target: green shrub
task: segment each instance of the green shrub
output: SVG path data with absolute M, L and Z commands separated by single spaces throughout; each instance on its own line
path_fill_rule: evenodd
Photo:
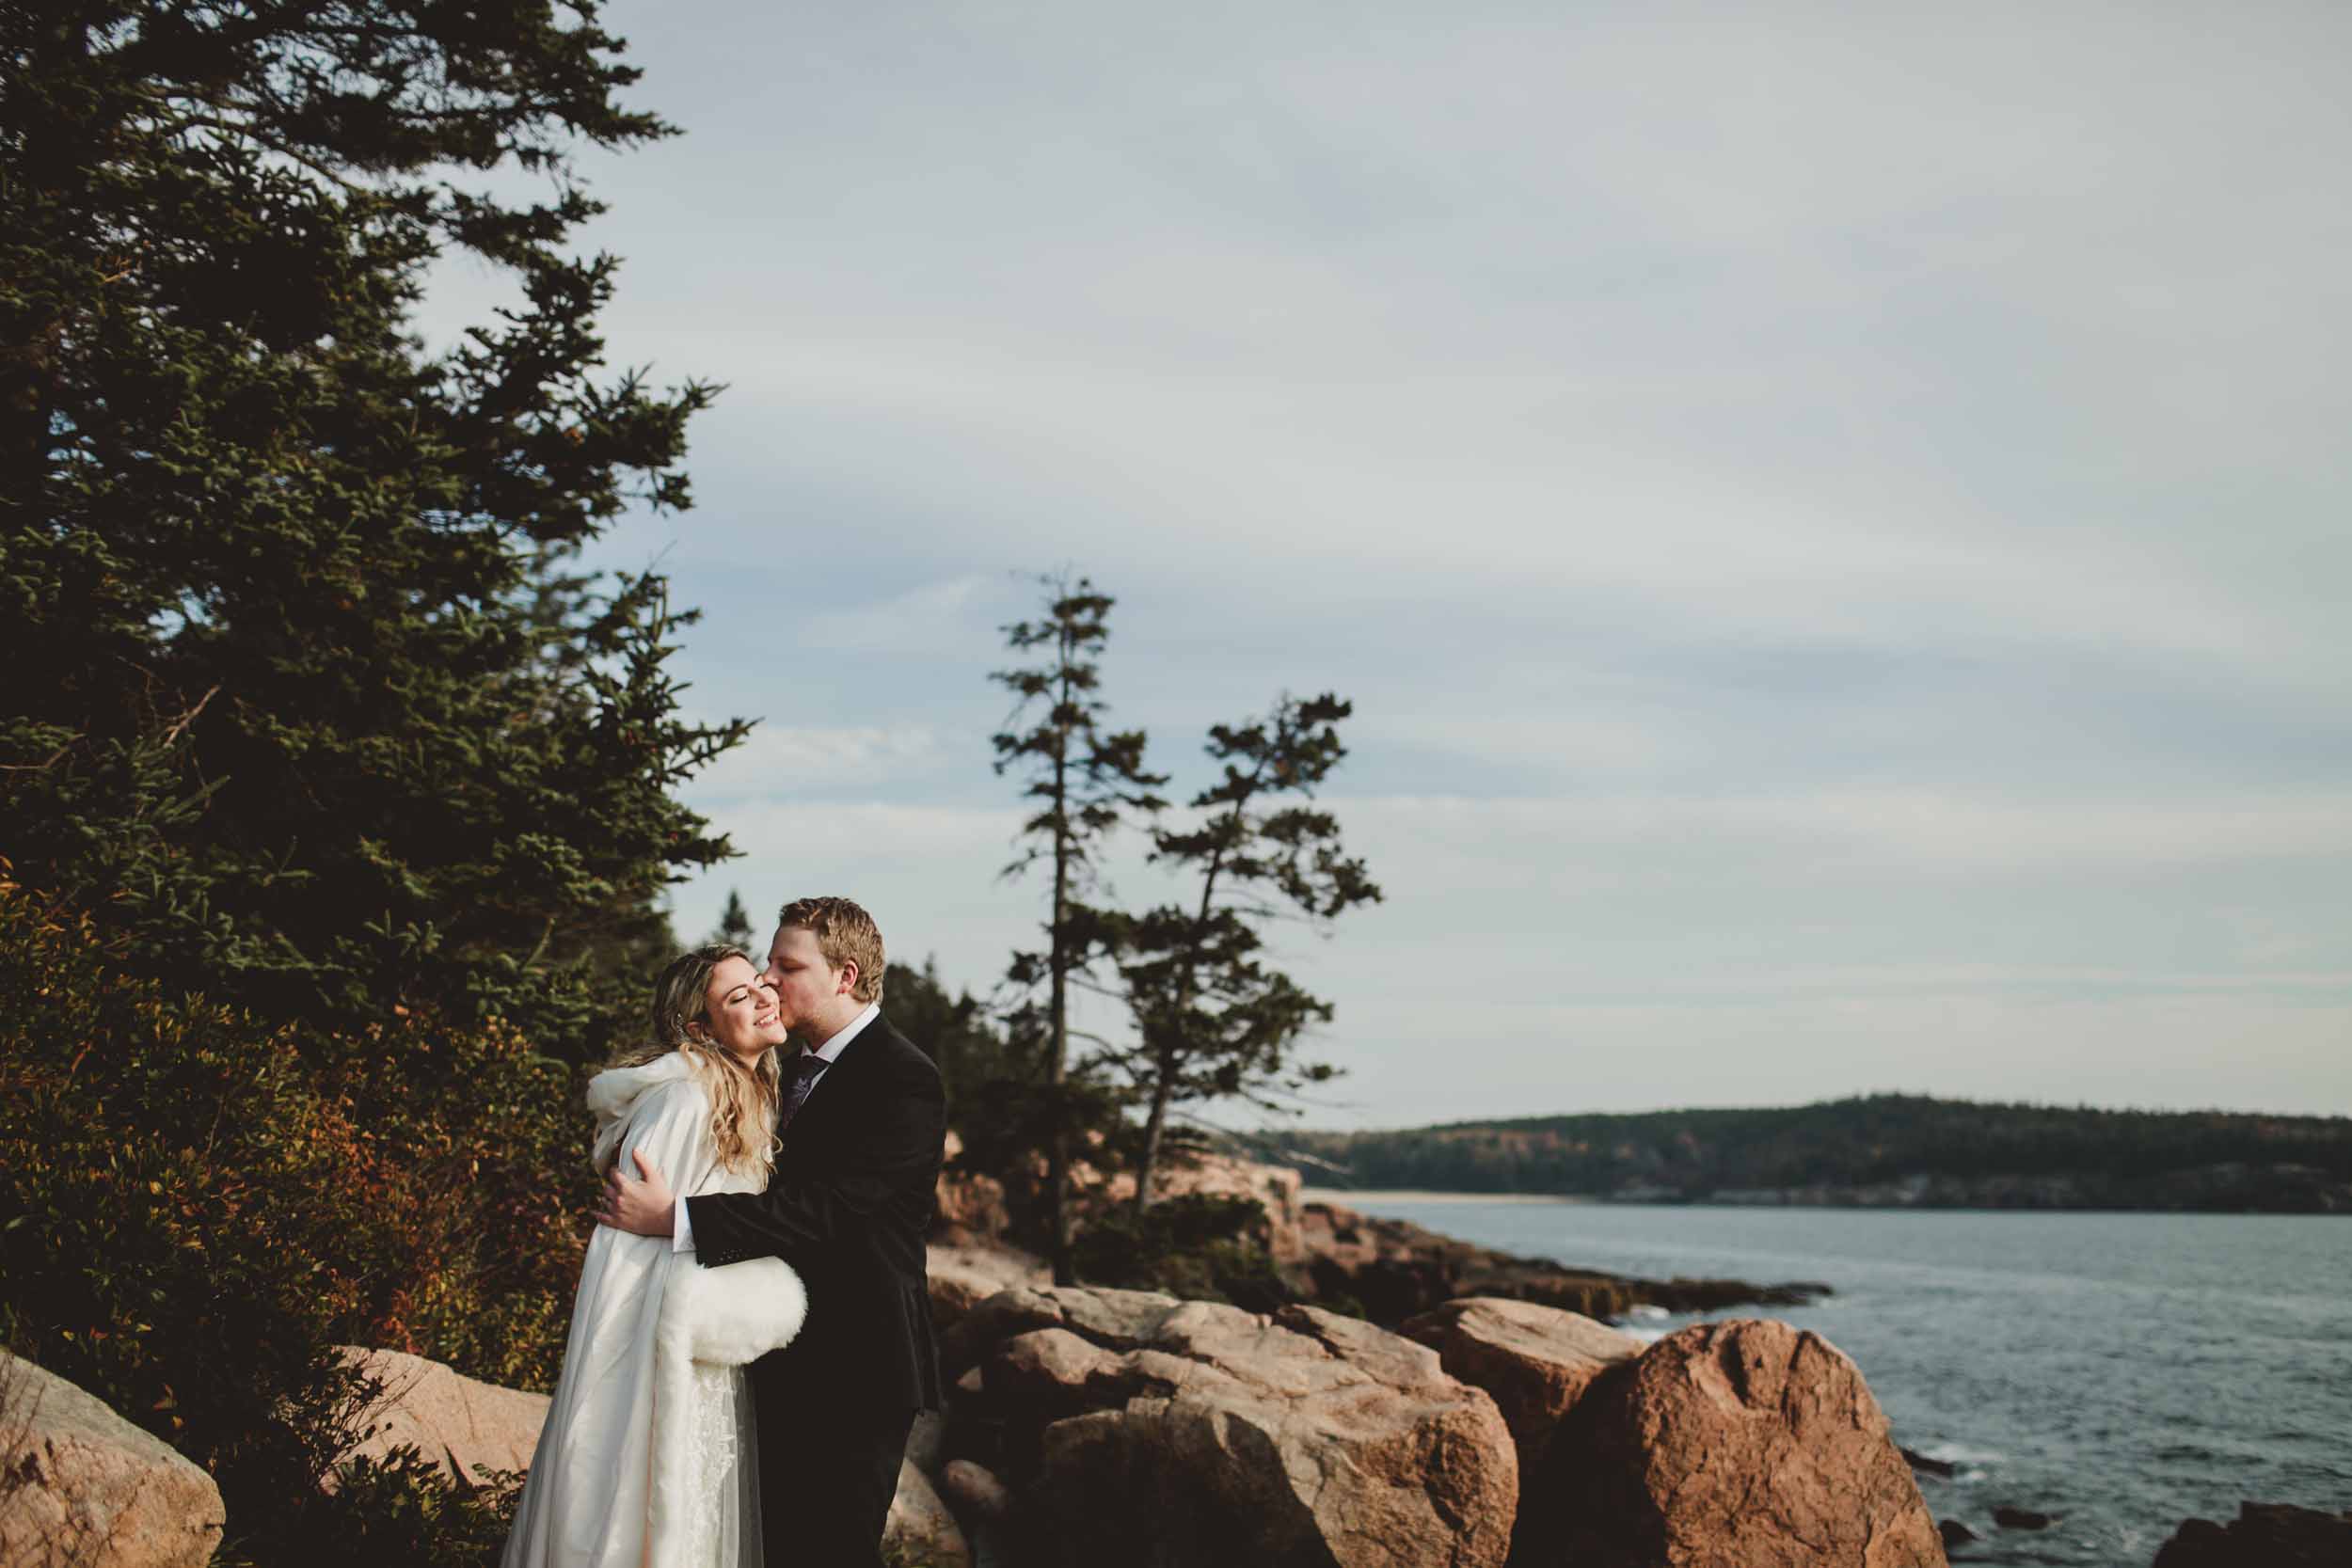
M 270 1563 L 346 1563 L 401 1565 L 405 1568 L 490 1568 L 498 1562 L 510 1526 L 521 1472 L 485 1472 L 468 1483 L 454 1483 L 442 1465 L 404 1445 L 380 1459 L 358 1459 L 342 1468 L 334 1492 L 306 1497 L 272 1544 Z
M 322 1502 L 317 1482 L 349 1447 L 371 1390 L 331 1354 L 338 1343 L 405 1349 L 504 1385 L 547 1388 L 557 1370 L 592 1184 L 569 1069 L 540 1057 L 501 1024 L 465 1032 L 416 1016 L 350 1036 L 263 1027 L 238 1011 L 125 975 L 86 915 L 40 901 L 8 879 L 0 862 L 0 1326 L 21 1352 L 164 1437 L 215 1476 L 229 1507 L 224 1561 L 294 1561 L 298 1539 L 386 1542 L 406 1528 L 481 1532 L 503 1506 L 497 1489 L 441 1497 L 422 1467 L 375 1466 Z M 373 1498 L 409 1523 L 373 1530 L 353 1522 Z M 431 1560 L 466 1561 L 461 1539 Z
M 1279 1276 L 1261 1238 L 1267 1220 L 1263 1205 L 1251 1198 L 1191 1194 L 1163 1200 L 1139 1212 L 1127 1203 L 1093 1216 L 1075 1241 L 1073 1261 L 1079 1279 L 1092 1285 L 1159 1291 L 1187 1298 L 1223 1301 L 1254 1311 L 1268 1311 L 1297 1297 Z

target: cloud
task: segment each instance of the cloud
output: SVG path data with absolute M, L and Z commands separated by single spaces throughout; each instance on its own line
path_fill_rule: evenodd
M 888 652 L 895 657 L 961 651 L 993 626 L 1008 595 L 1005 584 L 968 573 L 942 580 L 925 582 L 875 602 L 823 610 L 802 622 L 797 629 L 803 645 L 845 653 Z
M 1433 856 L 1502 866 L 1549 868 L 1575 884 L 1578 865 L 1609 867 L 1613 877 L 1676 877 L 1698 867 L 1721 877 L 1753 869 L 1760 856 L 1801 856 L 1816 872 L 1847 870 L 1924 878 L 2030 876 L 2040 879 L 2120 870 L 2158 873 L 2222 863 L 2290 860 L 2314 865 L 2352 862 L 2352 792 L 2237 796 L 2156 803 L 2141 798 L 2015 798 L 1920 790 L 1815 790 L 1794 795 L 1682 797 L 1655 794 L 1518 799 L 1458 796 L 1351 800 L 1343 803 L 1348 820 L 1422 860 Z
M 1025 574 L 1073 563 L 1120 597 L 1103 693 L 1190 787 L 1201 726 L 1328 686 L 1358 702 L 1339 810 L 1391 899 L 1327 942 L 1284 940 L 1303 980 L 1336 998 L 1359 1117 L 1784 1098 L 1873 1086 L 2351 1108 L 2342 891 L 2352 856 L 2352 653 L 2336 586 L 2352 575 L 2352 391 L 2333 349 L 2352 321 L 2352 210 L 2331 199 L 2352 136 L 2320 60 L 2352 46 L 2342 8 L 1975 7 L 1956 27 L 1949 7 L 1390 5 L 1348 13 L 1233 4 L 1152 12 L 1048 3 L 988 15 L 958 8 L 614 10 L 652 106 L 690 134 L 590 167 L 613 210 L 592 238 L 630 258 L 605 325 L 616 361 L 729 383 L 695 433 L 696 513 L 620 530 L 614 562 L 661 562 L 707 615 L 677 660 L 699 705 L 770 721 L 690 792 L 753 854 L 679 892 L 680 925 L 705 925 L 738 879 L 755 907 L 822 884 L 886 903 L 885 928 L 979 985 L 1035 927 L 1034 888 L 996 880 L 1017 822 L 1013 786 L 987 770 L 1003 625 L 1034 603 Z M 447 271 L 443 312 L 471 320 L 502 283 Z
M 1374 1020 L 1372 1039 L 1343 1023 L 1329 1054 L 1353 1069 L 1334 1095 L 1343 1102 L 1311 1118 L 1325 1125 L 1401 1126 L 1442 1120 L 1698 1105 L 1792 1104 L 1883 1090 L 1981 1100 L 2339 1115 L 2352 1101 L 2352 1035 L 2344 1008 L 2265 998 L 2162 995 L 2122 999 L 1991 996 L 1970 990 L 1894 997 L 1788 998 L 1725 1005 L 1655 1001 L 1525 1008 L 1476 1005 L 1445 1017 L 1411 1006 Z
M 1278 930 L 1276 958 L 1340 1010 L 1324 1050 L 1353 1075 L 1314 1119 L 1369 1125 L 1520 1110 L 1816 1098 L 1876 1086 L 1982 1096 L 2294 1108 L 2352 1105 L 2352 975 L 2324 934 L 2352 857 L 2348 800 L 2248 800 L 2157 813 L 2109 800 L 2077 800 L 2062 815 L 1992 800 L 1661 800 L 1636 796 L 1601 800 L 1339 799 L 1329 801 L 1390 896 L 1327 941 Z M 755 909 L 810 891 L 849 892 L 874 907 L 895 942 L 941 956 L 949 983 L 990 989 L 1003 955 L 1037 940 L 1038 884 L 999 879 L 1020 823 L 1016 809 L 938 809 L 816 800 L 739 805 L 721 819 L 751 853 L 680 901 L 713 919 L 724 886 L 741 886 Z M 1119 896 L 1132 905 L 1167 893 L 1130 840 L 1110 867 Z M 1422 1077 L 1431 1049 L 1452 1065 L 1438 1091 Z M 1095 1028 L 1118 1029 L 1116 1010 L 1091 1004 Z
M 684 794 L 698 809 L 712 810 L 720 805 L 828 793 L 849 784 L 897 782 L 935 769 L 946 760 L 946 748 L 937 730 L 922 725 L 828 727 L 803 727 L 761 721 L 741 744 L 723 754 L 694 779 Z

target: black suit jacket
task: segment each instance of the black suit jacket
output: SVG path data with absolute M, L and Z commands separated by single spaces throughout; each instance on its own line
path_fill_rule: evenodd
M 692 1241 L 701 1263 L 712 1267 L 764 1256 L 780 1257 L 802 1275 L 809 1309 L 802 1331 L 763 1377 L 795 1400 L 822 1399 L 834 1409 L 899 1413 L 940 1405 L 941 1388 L 929 1303 L 926 1248 L 946 1132 L 944 1090 L 937 1068 L 882 1016 L 875 1018 L 822 1074 L 783 1136 L 771 1180 L 764 1193 L 709 1195 L 687 1198 Z

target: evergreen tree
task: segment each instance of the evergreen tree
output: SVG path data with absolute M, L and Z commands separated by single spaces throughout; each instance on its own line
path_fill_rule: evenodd
M 1270 1094 L 1334 1076 L 1327 1064 L 1298 1062 L 1295 1049 L 1307 1029 L 1332 1017 L 1333 1008 L 1264 961 L 1263 928 L 1287 915 L 1324 928 L 1347 910 L 1383 897 L 1360 861 L 1345 855 L 1335 817 L 1306 803 L 1346 754 L 1336 729 L 1353 705 L 1329 693 L 1307 701 L 1282 696 L 1266 717 L 1239 726 L 1213 725 L 1206 750 L 1222 767 L 1222 778 L 1192 799 L 1190 826 L 1154 829 L 1152 860 L 1184 875 L 1194 890 L 1187 899 L 1120 920 L 1120 972 L 1139 1039 L 1119 1055 L 1146 1104 L 1136 1203 L 1148 1208 L 1172 1106 L 1201 1099 L 1241 1097 L 1267 1105 Z
M 1104 951 L 1113 923 L 1089 900 L 1099 886 L 1099 857 L 1108 836 L 1131 816 L 1154 814 L 1167 804 L 1152 791 L 1167 780 L 1144 767 L 1146 735 L 1140 730 L 1111 732 L 1103 723 L 1107 705 L 1099 695 L 1099 657 L 1108 639 L 1107 615 L 1115 601 L 1085 578 L 1046 578 L 1044 615 L 1004 627 L 1009 649 L 1039 662 L 992 673 L 1017 700 L 1005 730 L 993 737 L 998 774 L 1019 768 L 1035 811 L 1022 827 L 1022 850 L 1005 872 L 1015 877 L 1041 864 L 1051 871 L 1043 948 L 1015 955 L 1008 978 L 1025 992 L 1044 992 L 1038 1023 L 1047 1126 L 1047 1211 L 1050 1252 L 1057 1283 L 1073 1282 L 1069 1179 L 1073 1133 L 1085 1118 L 1084 1100 L 1069 1092 L 1070 997 L 1073 984 L 1083 979 Z
M 596 325 L 617 262 L 566 252 L 570 231 L 602 209 L 568 178 L 565 149 L 638 145 L 671 129 L 616 101 L 634 76 L 589 0 L 557 10 L 531 0 L 72 0 L 0 13 L 0 849 L 28 880 L 93 905 L 143 968 L 279 1018 L 354 1023 L 405 1005 L 508 1016 L 567 1054 L 595 1053 L 633 970 L 671 945 L 660 901 L 667 882 L 730 851 L 672 791 L 746 728 L 683 723 L 665 665 L 681 625 L 656 577 L 595 581 L 569 564 L 629 504 L 685 507 L 684 430 L 714 390 L 697 383 L 657 393 L 637 372 L 605 372 Z M 445 353 L 426 354 L 410 325 L 427 267 L 453 250 L 506 270 L 519 299 Z M 503 166 L 547 176 L 545 198 L 516 201 L 464 187 Z
M 974 1120 L 969 1114 L 983 1105 L 993 1087 L 1017 1074 L 1017 1067 L 1009 1058 L 1010 1045 L 985 1003 L 967 990 L 950 993 L 939 975 L 935 958 L 928 958 L 920 970 L 893 963 L 887 978 L 887 1002 L 892 1024 L 940 1068 L 952 1121 L 962 1117 L 961 1132 L 969 1148 L 977 1143 L 993 1148 L 1002 1131 L 984 1115 Z
M 755 938 L 755 930 L 748 911 L 742 901 L 739 891 L 731 888 L 719 924 L 709 938 L 712 942 L 724 943 L 751 950 Z

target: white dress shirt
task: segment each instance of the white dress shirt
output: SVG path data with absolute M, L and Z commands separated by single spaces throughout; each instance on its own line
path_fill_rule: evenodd
M 868 1004 L 859 1015 L 828 1039 L 812 1053 L 830 1066 L 837 1060 L 842 1052 L 879 1014 L 879 1002 Z M 674 1213 L 673 1250 L 677 1251 L 691 1250 L 693 1246 L 686 1198 L 682 1196 L 675 1200 Z M 810 1096 L 821 1084 L 824 1074 L 820 1072 L 810 1085 Z

